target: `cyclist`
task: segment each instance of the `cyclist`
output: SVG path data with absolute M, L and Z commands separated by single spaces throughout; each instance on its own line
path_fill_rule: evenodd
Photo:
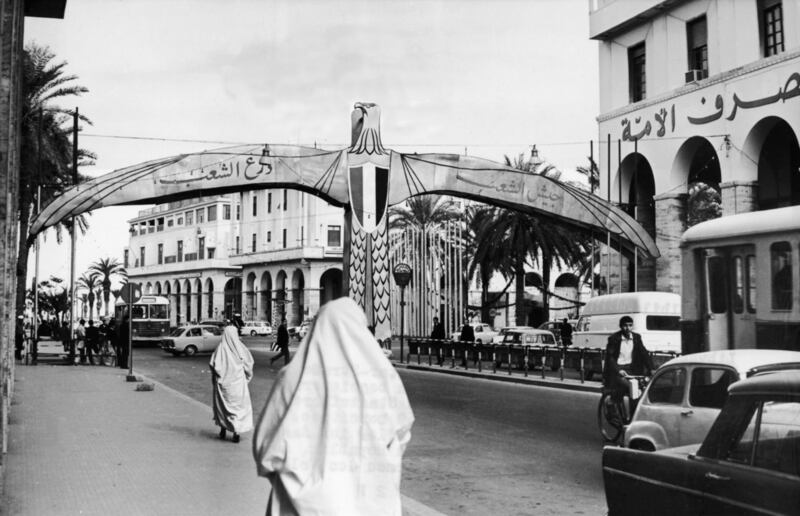
M 603 373 L 603 383 L 605 388 L 611 390 L 611 397 L 614 402 L 621 402 L 624 396 L 629 393 L 630 383 L 626 377 L 630 375 L 639 375 L 650 376 L 654 368 L 650 355 L 642 342 L 641 335 L 633 332 L 633 319 L 627 315 L 622 317 L 619 322 L 620 330 L 609 336 L 606 349 L 606 355 Z

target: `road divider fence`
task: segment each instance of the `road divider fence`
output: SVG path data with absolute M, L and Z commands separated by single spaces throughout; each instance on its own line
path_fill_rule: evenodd
M 605 362 L 605 348 L 584 348 L 538 345 L 491 344 L 410 337 L 408 341 L 408 352 L 405 357 L 405 363 L 412 364 L 454 368 L 474 369 L 480 372 L 490 369 L 492 373 L 509 375 L 522 373 L 526 377 L 532 374 L 538 374 L 545 379 L 548 374 L 557 375 L 562 382 L 565 378 L 565 371 L 578 373 L 581 383 L 595 379 L 600 380 Z M 656 368 L 679 354 L 668 352 L 649 352 Z

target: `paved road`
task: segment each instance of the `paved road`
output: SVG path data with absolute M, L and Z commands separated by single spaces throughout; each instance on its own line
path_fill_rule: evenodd
M 555 514 L 603 514 L 605 509 L 600 468 L 601 444 L 594 422 L 597 395 L 400 369 L 400 373 L 416 416 L 411 442 L 404 460 L 403 491 L 409 496 L 446 514 L 472 515 Z M 173 357 L 153 348 L 136 348 L 135 353 L 135 370 L 211 406 L 211 396 L 208 355 L 193 357 Z M 256 373 L 251 388 L 254 408 L 257 413 L 265 402 L 278 368 L 269 366 L 270 353 L 267 338 L 244 339 L 254 353 Z

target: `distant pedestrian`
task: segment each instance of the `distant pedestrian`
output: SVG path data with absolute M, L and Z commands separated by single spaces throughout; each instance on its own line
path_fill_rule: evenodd
M 562 345 L 565 349 L 571 345 L 572 345 L 572 335 L 573 331 L 572 326 L 565 317 L 560 325 L 560 336 Z
M 94 324 L 94 321 L 90 319 L 88 322 L 88 326 L 86 329 L 86 340 L 85 345 L 88 364 L 95 365 L 94 356 L 99 354 L 99 347 L 100 333 L 98 329 Z
M 239 443 L 241 433 L 250 431 L 253 427 L 252 406 L 248 384 L 253 375 L 254 358 L 239 338 L 237 327 L 230 325 L 225 327 L 222 340 L 212 355 L 209 363 L 212 373 L 214 422 L 221 427 L 219 438 L 224 439 L 227 431 L 231 431 L 233 435 L 233 442 Z
M 80 318 L 78 327 L 76 329 L 75 335 L 76 347 L 78 351 L 79 355 L 75 357 L 74 365 L 76 365 L 80 362 L 81 363 L 85 363 L 86 356 L 86 352 L 85 348 L 86 344 L 86 335 L 85 320 Z
M 433 317 L 433 326 L 430 338 L 436 340 L 445 340 L 445 330 L 443 324 L 439 321 L 438 317 Z
M 463 342 L 474 342 L 475 340 L 474 328 L 472 326 L 468 321 L 465 321 L 461 329 L 459 340 Z
M 74 354 L 74 349 L 72 346 L 72 341 L 70 327 L 68 321 L 63 321 L 59 332 L 59 336 L 62 343 L 63 349 L 65 353 L 69 353 L 71 359 Z
M 118 328 L 116 335 L 116 342 L 117 364 L 118 367 L 124 369 L 128 369 L 128 358 L 129 334 L 129 316 L 126 314 Z
M 25 337 L 24 320 L 22 315 L 17 317 L 15 328 L 15 360 L 22 360 L 23 356 L 24 344 Z
M 291 358 L 289 350 L 289 336 L 287 326 L 287 321 L 283 317 L 281 323 L 278 328 L 277 333 L 276 346 L 280 349 L 280 353 L 271 358 L 270 363 L 271 365 L 282 356 L 285 358 L 285 364 L 288 364 Z
M 352 299 L 344 297 L 328 302 L 322 307 L 309 335 L 300 343 L 295 359 L 280 371 L 257 422 L 253 440 L 253 450 L 258 474 L 268 478 L 272 487 L 266 515 L 401 515 L 400 484 L 403 454 L 410 439 L 414 416 L 398 373 L 375 344 L 363 311 Z

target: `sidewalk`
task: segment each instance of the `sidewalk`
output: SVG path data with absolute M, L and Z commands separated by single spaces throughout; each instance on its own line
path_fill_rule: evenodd
M 265 513 L 269 490 L 268 480 L 257 476 L 251 453 L 251 433 L 244 434 L 240 444 L 219 440 L 209 407 L 145 377 L 142 382 L 126 382 L 126 370 L 111 367 L 67 365 L 60 356 L 60 344 L 42 341 L 38 367 L 17 362 L 15 389 L 9 420 L 8 449 L 3 474 L 4 481 L 1 514 L 19 516 L 74 515 L 261 515 Z M 404 516 L 433 516 L 441 514 L 404 496 Z M 153 391 L 136 391 L 144 383 L 154 384 Z

